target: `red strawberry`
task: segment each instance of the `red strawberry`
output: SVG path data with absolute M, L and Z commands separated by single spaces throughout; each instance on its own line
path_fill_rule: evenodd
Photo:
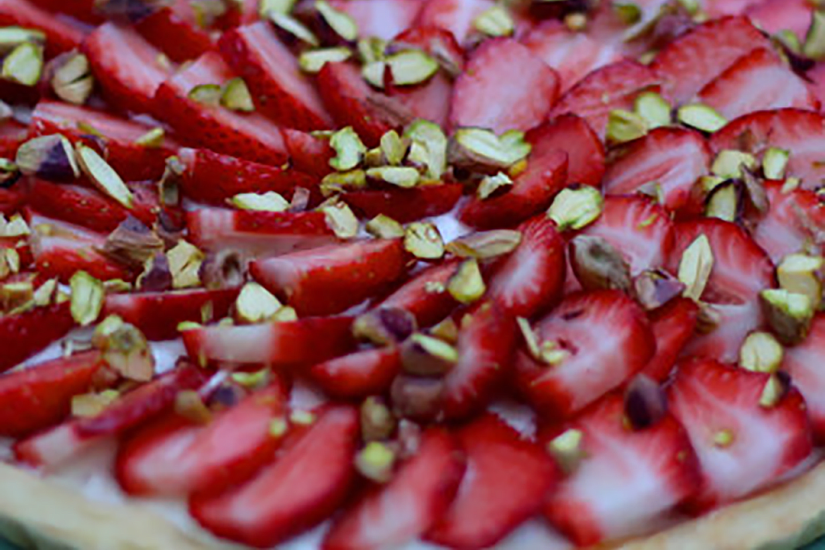
M 550 493 L 544 507 L 544 514 L 548 520 L 578 546 L 588 546 L 644 532 L 663 520 L 673 508 L 694 493 L 700 474 L 696 459 L 685 431 L 673 417 L 667 414 L 658 422 L 647 428 L 635 430 L 627 426 L 622 397 L 612 394 L 594 405 L 564 427 L 582 432 L 581 450 L 585 454 L 572 474 L 561 482 L 559 488 Z M 560 431 L 552 430 L 549 434 L 553 438 Z
M 621 156 L 609 166 L 604 178 L 604 187 L 607 194 L 628 194 L 636 191 L 646 185 L 658 183 L 662 191 L 666 207 L 671 211 L 679 210 L 687 206 L 690 200 L 692 187 L 700 177 L 707 174 L 712 159 L 710 150 L 702 136 L 695 131 L 675 128 L 660 128 L 654 130 L 642 138 L 624 146 Z
M 684 425 L 701 464 L 702 480 L 698 494 L 691 501 L 691 506 L 701 510 L 746 496 L 779 480 L 781 475 L 799 465 L 812 451 L 811 434 L 805 403 L 798 390 L 792 387 L 772 406 L 765 406 L 760 403 L 764 388 L 771 375 L 739 369 L 709 359 L 691 361 L 680 365 L 674 382 L 668 389 L 670 407 L 675 417 Z
M 378 306 L 404 309 L 415 315 L 419 327 L 428 327 L 444 319 L 451 311 L 457 307 L 458 303 L 446 289 L 448 281 L 456 272 L 458 266 L 457 262 L 447 262 L 440 265 L 429 267 L 414 276 L 382 301 Z
M 739 15 L 744 13 L 749 6 L 762 2 L 764 0 L 708 0 L 705 4 L 705 9 L 710 16 L 715 18 L 726 15 Z
M 804 74 L 809 82 L 809 88 L 821 105 L 825 98 L 825 63 L 818 63 Z
M 632 61 L 624 60 L 605 66 L 590 73 L 565 93 L 552 109 L 551 117 L 569 113 L 575 114 L 585 119 L 594 131 L 600 136 L 604 136 L 610 111 L 620 108 L 632 108 L 633 101 L 638 92 L 659 85 L 659 77 L 648 67 Z
M 198 389 L 206 380 L 205 370 L 192 366 L 186 365 L 177 368 L 134 390 L 119 398 L 97 416 L 72 420 L 33 437 L 19 441 L 14 447 L 17 459 L 30 465 L 52 468 L 67 461 L 104 437 L 118 435 L 160 414 L 173 405 L 176 396 L 179 391 Z
M 331 148 L 327 139 L 312 136 L 311 134 L 287 128 L 283 128 L 282 132 L 291 161 L 293 167 L 302 172 L 316 177 L 320 179 L 330 173 L 329 160 L 335 156 L 335 151 Z
M 532 131 L 536 143 L 541 142 L 543 148 L 556 148 L 567 153 L 568 158 L 567 184 L 582 184 L 599 187 L 605 171 L 605 153 L 604 146 L 599 138 L 582 118 L 570 114 L 557 117 L 550 122 Z
M 214 320 L 227 316 L 238 292 L 237 289 L 208 290 L 204 289 L 193 289 L 172 292 L 147 292 L 131 294 L 108 294 L 105 300 L 104 315 L 117 314 L 125 321 L 136 326 L 151 340 L 159 340 L 172 339 L 178 336 L 177 324 L 185 321 L 202 322 L 206 310 Z
M 187 223 L 192 241 L 204 249 L 216 251 L 226 248 L 234 248 L 253 255 L 272 256 L 319 247 L 335 242 L 335 233 L 328 225 L 324 213 L 319 211 L 287 213 L 235 210 L 216 208 L 205 208 L 187 212 Z
M 539 215 L 527 221 L 519 227 L 523 238 L 517 249 L 495 267 L 490 280 L 487 298 L 499 304 L 505 311 L 514 316 L 529 318 L 546 311 L 561 299 L 565 276 L 565 243 L 552 221 L 544 215 Z
M 396 346 L 368 349 L 325 361 L 314 365 L 309 372 L 311 378 L 326 394 L 339 399 L 357 399 L 386 392 L 400 369 L 400 357 Z
M 494 5 L 493 0 L 426 0 L 421 7 L 416 23 L 417 26 L 431 26 L 441 28 L 451 32 L 459 44 L 464 45 L 470 35 L 475 32 L 473 22 L 480 14 Z
M 692 100 L 693 96 L 741 56 L 756 48 L 768 46 L 768 40 L 744 17 L 726 17 L 712 20 L 696 28 L 673 41 L 660 51 L 652 65 L 653 70 L 663 79 L 663 86 L 668 95 L 679 104 Z
M 5 351 L 0 357 L 0 372 L 6 371 L 45 348 L 50 344 L 68 333 L 74 325 L 67 303 L 45 306 L 19 313 L 0 316 L 0 345 Z
M 526 131 L 540 124 L 546 117 L 558 97 L 559 89 L 559 79 L 556 73 L 526 48 L 513 39 L 496 39 L 486 41 L 472 55 L 463 74 L 456 81 L 451 102 L 450 121 L 452 127 L 481 127 L 490 129 L 499 134 L 512 129 Z M 502 82 L 518 82 L 519 86 L 502 86 Z
M 337 9 L 349 15 L 356 21 L 360 37 L 377 37 L 385 40 L 389 40 L 410 27 L 415 20 L 422 5 L 421 0 L 384 0 L 379 3 L 371 1 L 359 1 L 353 2 L 346 0 L 333 0 L 329 3 Z
M 274 419 L 285 416 L 287 390 L 277 383 L 248 396 L 235 406 L 217 414 L 206 424 L 199 424 L 173 413 L 141 428 L 121 442 L 115 464 L 115 475 L 122 488 L 130 495 L 188 495 L 196 492 L 215 493 L 241 484 L 256 474 L 258 470 L 272 460 L 282 438 L 270 434 L 270 425 Z
M 88 35 L 83 42 L 82 50 L 88 58 L 93 73 L 108 101 L 122 110 L 144 113 L 152 113 L 152 99 L 157 88 L 169 75 L 170 70 L 158 62 L 160 52 L 131 29 L 111 23 L 105 23 Z
M 743 56 L 700 91 L 697 97 L 700 101 L 712 107 L 729 120 L 754 111 L 792 107 L 805 109 L 818 110 L 819 102 L 808 88 L 807 84 L 784 63 L 777 54 L 766 48 L 758 48 Z
M 136 30 L 173 60 L 180 63 L 197 58 L 214 49 L 214 45 L 208 32 L 182 17 L 174 11 L 172 7 L 166 6 L 156 11 L 136 23 Z
M 188 97 L 191 90 L 197 86 L 206 84 L 221 85 L 235 76 L 216 53 L 207 53 L 163 83 L 156 92 L 157 115 L 167 121 L 179 134 L 189 136 L 195 143 L 220 153 L 235 156 L 257 162 L 279 166 L 287 160 L 287 152 L 279 128 L 257 113 L 240 114 L 221 107 L 202 104 Z
M 192 361 L 252 364 L 266 364 L 280 367 L 324 361 L 350 352 L 355 345 L 350 328 L 352 321 L 350 317 L 309 318 L 287 322 L 275 322 L 251 325 L 225 326 L 216 325 L 186 330 L 182 334 L 184 344 Z
M 727 362 L 737 362 L 739 355 L 739 351 L 747 335 L 761 327 L 763 323 L 761 309 L 758 301 L 754 300 L 740 304 L 713 304 L 709 306 L 712 317 L 707 327 L 702 326 L 701 333 L 695 333 L 693 337 L 689 339 L 682 351 L 681 356 L 685 357 L 696 356 L 712 358 Z
M 554 415 L 568 416 L 582 409 L 612 389 L 618 387 L 647 364 L 655 353 L 655 339 L 643 310 L 631 299 L 620 291 L 608 290 L 570 295 L 547 316 L 537 323 L 534 328 L 539 344 L 552 341 L 568 354 L 557 365 L 547 365 L 539 362 L 523 351 L 519 352 L 516 362 L 518 386 L 538 410 Z
M 358 500 L 334 521 L 322 544 L 323 550 L 363 550 L 400 547 L 423 534 L 439 520 L 447 510 L 460 484 L 465 468 L 465 461 L 458 444 L 451 435 L 439 428 L 431 428 L 423 436 L 416 454 L 401 466 L 387 485 L 374 488 Z
M 539 511 L 545 495 L 556 483 L 558 472 L 548 454 L 536 444 L 521 438 L 516 431 L 494 415 L 487 413 L 457 432 L 457 437 L 467 456 L 467 468 L 473 475 L 464 476 L 454 501 L 446 513 L 426 535 L 428 540 L 446 547 L 468 549 L 493 547 L 520 524 Z
M 27 140 L 28 136 L 28 130 L 27 126 L 13 119 L 0 122 L 0 157 L 11 159 L 15 157 L 18 148 L 20 144 Z M 7 97 L 0 93 L 0 96 Z
M 368 240 L 328 246 L 255 261 L 250 264 L 250 273 L 258 282 L 286 300 L 298 312 L 299 316 L 337 313 L 380 293 L 382 289 L 401 278 L 405 274 L 408 257 L 401 240 Z
M 811 22 L 812 13 L 816 6 L 805 0 L 763 0 L 759 2 L 752 2 L 746 13 L 758 27 L 768 33 L 773 34 L 783 30 L 789 30 L 795 33 L 800 39 L 804 39 Z
M 53 14 L 25 0 L 0 0 L 0 26 L 16 26 L 41 30 L 46 36 L 46 56 L 52 57 L 60 53 L 74 49 L 79 45 L 83 38 L 83 30 L 79 25 L 73 24 L 63 19 L 54 17 Z
M 442 127 L 446 127 L 451 105 L 450 101 L 453 96 L 453 87 L 452 82 L 445 72 L 440 71 L 426 82 L 418 85 L 401 87 L 387 86 L 387 96 L 401 105 L 414 118 L 432 121 Z
M 699 313 L 699 308 L 695 302 L 686 298 L 677 298 L 650 314 L 651 327 L 656 343 L 656 353 L 641 372 L 660 383 L 667 380 L 680 353 L 693 335 L 697 324 Z
M 26 205 L 27 193 L 24 192 L 18 187 L 11 189 L 0 188 L 0 213 L 7 216 L 20 211 Z
M 227 62 L 248 85 L 259 111 L 281 125 L 304 130 L 330 128 L 331 122 L 314 87 L 301 71 L 295 58 L 286 46 L 282 44 L 269 23 L 262 21 L 250 25 L 236 28 L 223 34 L 219 42 L 220 49 Z
M 711 137 L 710 144 L 713 150 L 717 152 L 724 149 L 738 149 L 760 155 L 769 147 L 773 147 L 788 150 L 790 154 L 787 170 L 787 175 L 801 178 L 805 189 L 816 189 L 825 177 L 825 165 L 819 162 L 821 158 L 820 152 L 825 144 L 825 117 L 818 113 L 797 109 L 779 109 L 771 111 L 759 111 L 745 115 L 732 121 Z
M 784 182 L 766 181 L 763 186 L 766 192 L 770 206 L 765 216 L 760 219 L 752 234 L 756 243 L 766 251 L 774 262 L 778 263 L 786 255 L 810 248 L 815 251 L 819 249 L 819 234 L 825 227 L 825 209 L 817 193 L 813 190 L 797 189 L 790 191 L 782 191 Z
M 201 525 L 219 536 L 257 547 L 270 547 L 315 526 L 335 511 L 344 499 L 355 476 L 352 464 L 356 449 L 358 434 L 358 412 L 350 407 L 334 407 L 322 412 L 317 420 L 299 439 L 282 451 L 276 460 L 259 471 L 258 475 L 246 484 L 215 496 L 197 496 L 190 501 L 190 512 Z
M 825 440 L 825 394 L 823 390 L 825 386 L 825 379 L 820 366 L 825 350 L 825 316 L 820 314 L 815 317 L 806 340 L 800 344 L 786 349 L 782 368 L 790 375 L 794 385 L 800 392 L 805 399 L 806 407 L 817 442 Z
M 51 360 L 0 376 L 0 435 L 8 437 L 20 438 L 49 427 L 59 422 L 70 413 L 72 397 L 87 392 L 93 385 L 95 375 L 103 364 L 99 352 L 86 352 L 69 357 Z
M 419 186 L 411 189 L 366 190 L 348 192 L 341 197 L 359 216 L 368 219 L 380 214 L 386 215 L 401 223 L 406 223 L 428 217 L 437 216 L 451 211 L 462 195 L 463 188 L 462 184 L 440 184 Z

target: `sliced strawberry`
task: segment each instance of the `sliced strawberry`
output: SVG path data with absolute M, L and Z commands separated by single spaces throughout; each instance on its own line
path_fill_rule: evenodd
M 250 273 L 258 282 L 286 300 L 298 312 L 299 316 L 338 313 L 382 292 L 381 290 L 405 275 L 408 256 L 400 239 L 392 240 L 370 240 L 338 245 L 331 245 L 272 258 L 254 261 L 250 265 Z
M 653 312 L 650 317 L 651 326 L 656 343 L 656 353 L 641 372 L 660 383 L 667 380 L 680 353 L 693 335 L 697 324 L 699 313 L 699 307 L 694 301 L 684 298 L 676 298 L 671 302 Z
M 293 321 L 237 326 L 224 326 L 216 325 L 186 330 L 182 333 L 183 341 L 189 355 L 194 361 L 273 365 L 278 367 L 310 364 L 330 359 L 348 353 L 355 345 L 350 329 L 352 321 L 351 317 L 336 317 L 314 318 L 310 317 Z
M 282 132 L 291 161 L 293 167 L 302 172 L 312 175 L 320 179 L 330 173 L 329 160 L 335 156 L 335 151 L 331 148 L 327 139 L 316 137 L 308 133 L 287 128 L 283 128 Z
M 622 396 L 613 394 L 595 404 L 564 427 L 578 430 L 582 433 L 581 448 L 583 457 L 572 474 L 561 482 L 558 488 L 550 493 L 544 507 L 544 514 L 548 520 L 578 546 L 588 546 L 644 532 L 663 520 L 672 509 L 694 493 L 700 474 L 696 459 L 685 431 L 673 417 L 667 414 L 658 422 L 644 429 L 628 429 Z M 555 437 L 560 431 L 551 429 L 548 437 Z
M 647 364 L 655 353 L 655 340 L 644 312 L 634 301 L 620 291 L 609 290 L 574 294 L 564 299 L 560 305 L 534 326 L 538 342 L 554 342 L 569 354 L 557 365 L 547 365 L 539 362 L 523 351 L 519 352 L 516 362 L 518 386 L 538 410 L 554 415 L 567 416 L 580 410 L 623 383 Z
M 825 63 L 818 63 L 805 73 L 806 78 L 809 83 L 809 88 L 821 105 L 825 98 Z
M 50 344 L 63 336 L 73 328 L 74 322 L 70 313 L 68 303 L 64 303 L 42 307 L 38 307 L 24 312 L 0 316 L 0 344 L 5 351 L 0 357 L 0 372 L 6 371 L 45 348 Z
M 731 66 L 703 88 L 697 96 L 700 101 L 712 107 L 729 120 L 754 111 L 794 107 L 804 109 L 818 110 L 819 102 L 803 80 L 793 72 L 789 66 L 781 60 L 777 54 L 766 48 L 758 48 L 740 58 Z
M 473 474 L 464 477 L 454 501 L 443 517 L 426 534 L 427 539 L 439 545 L 454 548 L 486 548 L 494 546 L 519 525 L 539 511 L 545 495 L 555 484 L 559 474 L 548 454 L 536 444 L 521 438 L 516 431 L 494 415 L 487 413 L 457 432 L 457 437 L 467 456 L 467 467 Z
M 659 85 L 659 77 L 648 67 L 632 61 L 624 60 L 605 66 L 590 73 L 565 93 L 552 109 L 551 117 L 569 113 L 575 114 L 585 119 L 594 131 L 600 136 L 604 136 L 610 111 L 620 108 L 632 108 L 633 101 L 638 92 Z
M 215 493 L 241 484 L 256 474 L 259 469 L 272 460 L 283 438 L 273 436 L 269 429 L 274 418 L 285 417 L 287 390 L 277 383 L 248 396 L 235 406 L 216 415 L 206 424 L 199 424 L 181 417 L 173 413 L 141 428 L 121 442 L 115 464 L 115 475 L 122 488 L 130 495 L 188 495 L 196 492 Z
M 705 9 L 710 16 L 715 18 L 726 15 L 740 15 L 744 13 L 749 6 L 762 2 L 764 0 L 707 0 L 705 3 Z
M 752 234 L 755 242 L 768 253 L 774 263 L 778 263 L 786 255 L 808 249 L 819 251 L 818 236 L 825 227 L 825 209 L 817 193 L 813 190 L 799 189 L 782 191 L 784 182 L 765 181 L 763 186 L 766 192 L 770 206 L 765 216 L 760 219 Z
M 273 546 L 315 526 L 335 511 L 346 496 L 355 476 L 352 464 L 356 449 L 358 434 L 358 413 L 354 408 L 341 406 L 327 409 L 304 434 L 272 463 L 263 468 L 250 482 L 216 496 L 196 496 L 190 503 L 190 512 L 200 524 L 217 535 L 256 547 L 265 548 Z
M 680 104 L 691 100 L 693 96 L 740 57 L 756 48 L 768 46 L 768 40 L 744 17 L 726 17 L 712 20 L 696 28 L 675 40 L 662 49 L 653 61 L 652 68 L 662 77 L 664 89 L 671 98 Z
M 481 127 L 490 129 L 499 134 L 511 130 L 527 131 L 543 121 L 558 98 L 559 88 L 559 78 L 553 70 L 514 39 L 496 39 L 486 41 L 471 56 L 464 73 L 458 77 L 453 92 L 450 115 L 451 127 Z M 502 82 L 518 82 L 519 86 L 502 86 Z
M 556 148 L 567 153 L 568 157 L 567 184 L 581 184 L 600 187 L 605 170 L 605 150 L 601 140 L 593 131 L 584 119 L 570 114 L 554 118 L 550 123 L 541 126 L 530 133 L 535 139 L 534 147 L 540 142 L 543 148 Z
M 22 210 L 26 203 L 28 193 L 24 192 L 19 186 L 9 189 L 0 188 L 0 213 L 6 216 L 19 212 Z
M 713 304 L 709 306 L 711 317 L 709 323 L 704 323 L 693 337 L 689 339 L 682 351 L 681 356 L 686 357 L 696 356 L 717 359 L 724 362 L 734 363 L 738 360 L 740 348 L 748 334 L 762 327 L 763 323 L 762 312 L 758 301 L 752 301 L 739 304 Z
M 421 0 L 384 0 L 378 3 L 368 0 L 358 0 L 354 1 L 344 0 L 333 0 L 329 3 L 337 9 L 346 13 L 356 21 L 360 37 L 377 37 L 385 40 L 389 40 L 410 27 L 416 19 L 422 5 Z
M 254 255 L 271 256 L 320 247 L 335 242 L 335 233 L 328 225 L 324 213 L 319 211 L 288 213 L 234 210 L 215 208 L 205 208 L 187 212 L 187 223 L 192 241 L 204 249 L 216 251 L 227 248 L 232 248 Z
M 105 23 L 86 37 L 82 46 L 82 50 L 89 60 L 92 71 L 106 98 L 110 103 L 121 109 L 141 113 L 151 113 L 153 96 L 157 88 L 170 74 L 170 70 L 159 63 L 160 52 L 133 30 L 113 23 Z
M 206 53 L 215 49 L 213 42 L 208 32 L 182 17 L 174 11 L 172 7 L 166 6 L 145 17 L 136 23 L 136 30 L 155 46 L 161 50 L 173 60 L 180 63 L 197 58 Z
M 759 2 L 754 2 L 749 5 L 746 13 L 758 27 L 768 33 L 773 34 L 783 30 L 789 30 L 795 33 L 800 39 L 804 39 L 811 22 L 812 14 L 816 6 L 805 0 L 763 0 Z
M 415 316 L 419 326 L 428 327 L 444 319 L 451 311 L 457 307 L 458 303 L 446 289 L 448 281 L 456 272 L 459 265 L 455 262 L 446 262 L 442 264 L 430 267 L 418 273 L 382 301 L 378 306 L 385 307 L 392 307 L 406 310 Z
M 0 157 L 11 159 L 15 157 L 18 148 L 20 144 L 27 140 L 28 136 L 28 130 L 27 126 L 13 119 L 0 122 Z M 0 93 L 0 97 L 7 98 L 4 94 Z
M 465 461 L 458 444 L 451 435 L 439 428 L 431 428 L 423 436 L 416 454 L 401 466 L 387 485 L 375 488 L 358 500 L 335 520 L 322 545 L 323 550 L 364 550 L 400 547 L 423 534 L 439 520 L 447 510 L 455 495 L 465 470 Z
M 251 25 L 236 28 L 223 34 L 219 42 L 220 49 L 227 62 L 248 85 L 259 111 L 281 125 L 304 130 L 330 128 L 331 122 L 314 87 L 301 71 L 296 59 L 285 45 L 280 42 L 269 22 L 262 21 Z
M 125 321 L 134 325 L 141 330 L 148 339 L 153 340 L 173 339 L 178 336 L 177 324 L 186 321 L 201 322 L 206 311 L 214 320 L 226 317 L 238 293 L 238 289 L 223 289 L 217 290 L 194 289 L 169 292 L 147 292 L 131 294 L 108 294 L 105 300 L 104 315 L 117 314 Z
M 41 30 L 46 36 L 46 56 L 51 57 L 57 54 L 74 49 L 79 45 L 83 38 L 84 32 L 80 26 L 70 23 L 63 19 L 55 17 L 49 12 L 25 0 L 0 0 L 0 26 L 16 26 Z
M 17 459 L 30 465 L 51 468 L 64 463 L 104 437 L 118 435 L 160 414 L 173 405 L 177 393 L 183 390 L 191 390 L 199 388 L 207 379 L 207 373 L 198 367 L 186 365 L 177 368 L 130 392 L 118 399 L 98 415 L 69 421 L 41 434 L 19 441 L 14 448 Z
M 546 311 L 558 302 L 562 295 L 566 270 L 565 249 L 565 241 L 556 229 L 555 224 L 545 215 L 539 215 L 518 226 L 522 236 L 520 244 L 514 252 L 496 266 L 491 277 L 487 297 L 498 304 L 512 316 L 529 318 Z
M 475 32 L 473 22 L 480 14 L 494 5 L 493 0 L 427 0 L 422 3 L 416 24 L 420 26 L 432 26 L 444 29 L 451 32 L 459 44 L 464 45 L 467 41 L 468 37 Z
M 439 71 L 426 82 L 415 86 L 406 86 L 402 87 L 394 86 L 387 88 L 387 96 L 401 105 L 414 118 L 432 121 L 442 127 L 447 127 L 453 93 L 453 85 L 449 76 L 443 71 Z
M 406 223 L 428 217 L 437 216 L 451 211 L 461 197 L 463 190 L 463 185 L 457 184 L 424 185 L 409 189 L 366 190 L 349 192 L 340 197 L 361 217 L 369 219 L 379 214 L 383 214 L 392 218 L 401 223 Z
M 799 345 L 785 349 L 784 360 L 781 367 L 791 376 L 795 389 L 797 387 L 804 398 L 814 434 L 817 442 L 825 441 L 825 391 L 825 378 L 820 366 L 825 352 L 825 316 L 818 314 L 814 319 L 807 338 Z
M 751 152 L 759 157 L 769 146 L 787 150 L 790 154 L 786 175 L 802 178 L 803 188 L 816 189 L 825 177 L 825 166 L 821 162 L 821 151 L 825 144 L 825 117 L 818 113 L 797 109 L 780 109 L 771 111 L 759 111 L 745 115 L 732 121 L 711 137 L 710 146 L 717 152 L 724 149 L 736 149 Z
M 662 191 L 666 207 L 673 212 L 688 206 L 693 186 L 700 177 L 707 174 L 712 159 L 710 150 L 702 136 L 697 132 L 690 130 L 670 128 L 659 128 L 625 146 L 616 160 L 609 166 L 605 175 L 604 187 L 607 194 L 628 194 L 636 191 L 646 185 L 658 184 Z
M 220 153 L 280 167 L 287 159 L 287 152 L 279 128 L 257 113 L 238 113 L 221 107 L 202 104 L 188 97 L 191 90 L 202 84 L 221 85 L 235 76 L 216 53 L 207 53 L 163 83 L 156 92 L 157 115 L 167 121 L 180 135 L 186 135 L 197 144 Z
M 703 480 L 698 493 L 691 501 L 691 506 L 701 510 L 735 500 L 778 481 L 781 475 L 797 466 L 810 455 L 812 448 L 811 433 L 804 400 L 797 389 L 790 387 L 772 407 L 759 404 L 764 388 L 771 375 L 734 368 L 709 359 L 691 361 L 680 365 L 674 382 L 668 389 L 670 407 L 675 417 L 685 426 L 700 463 Z
M 319 363 L 313 366 L 309 372 L 311 378 L 326 394 L 339 399 L 360 399 L 371 395 L 382 394 L 389 390 L 391 383 L 400 369 L 400 356 L 395 346 L 381 348 L 367 349 Z
M 422 50 L 434 57 L 447 59 L 460 72 L 464 72 L 464 51 L 450 31 L 437 26 L 416 25 L 395 36 L 392 41 L 393 47 L 400 48 L 417 48 Z

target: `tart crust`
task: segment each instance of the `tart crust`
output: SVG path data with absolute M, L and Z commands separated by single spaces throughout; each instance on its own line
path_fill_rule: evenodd
M 89 501 L 81 495 L 27 471 L 0 463 L 0 533 L 23 548 L 42 550 L 228 550 L 239 546 L 200 540 L 187 534 L 154 512 L 136 504 L 113 505 Z M 767 550 L 792 549 L 812 541 L 825 532 L 825 461 L 797 478 L 770 491 L 652 535 L 608 546 L 603 548 L 635 550 L 736 550 L 751 549 Z

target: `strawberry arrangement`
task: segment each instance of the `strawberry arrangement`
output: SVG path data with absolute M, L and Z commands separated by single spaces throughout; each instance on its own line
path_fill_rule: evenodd
M 54 476 L 102 440 L 118 442 L 111 472 L 126 495 L 182 499 L 198 525 L 218 538 L 265 549 L 324 525 L 322 549 L 395 548 L 419 539 L 449 548 L 484 548 L 501 544 L 527 521 L 538 517 L 574 546 L 585 547 L 648 534 L 677 519 L 694 518 L 766 490 L 811 466 L 825 435 L 825 319 L 822 309 L 825 151 L 825 15 L 812 2 L 781 0 L 581 0 L 199 0 L 191 2 L 0 0 L 0 436 L 12 439 L 15 463 Z M 186 353 L 172 362 L 153 352 L 165 340 L 181 340 Z M 294 399 L 298 388 L 312 388 L 325 403 L 309 409 Z M 517 420 L 502 411 L 515 403 L 525 412 Z

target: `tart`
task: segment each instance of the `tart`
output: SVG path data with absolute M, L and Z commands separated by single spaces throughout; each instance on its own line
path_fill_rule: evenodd
M 499 1 L 487 0 L 197 0 L 192 2 L 0 0 L 0 473 L 0 534 L 27 548 L 125 549 L 316 548 L 327 550 L 402 548 L 794 548 L 825 534 L 825 396 L 823 208 L 825 13 L 808 0 Z

